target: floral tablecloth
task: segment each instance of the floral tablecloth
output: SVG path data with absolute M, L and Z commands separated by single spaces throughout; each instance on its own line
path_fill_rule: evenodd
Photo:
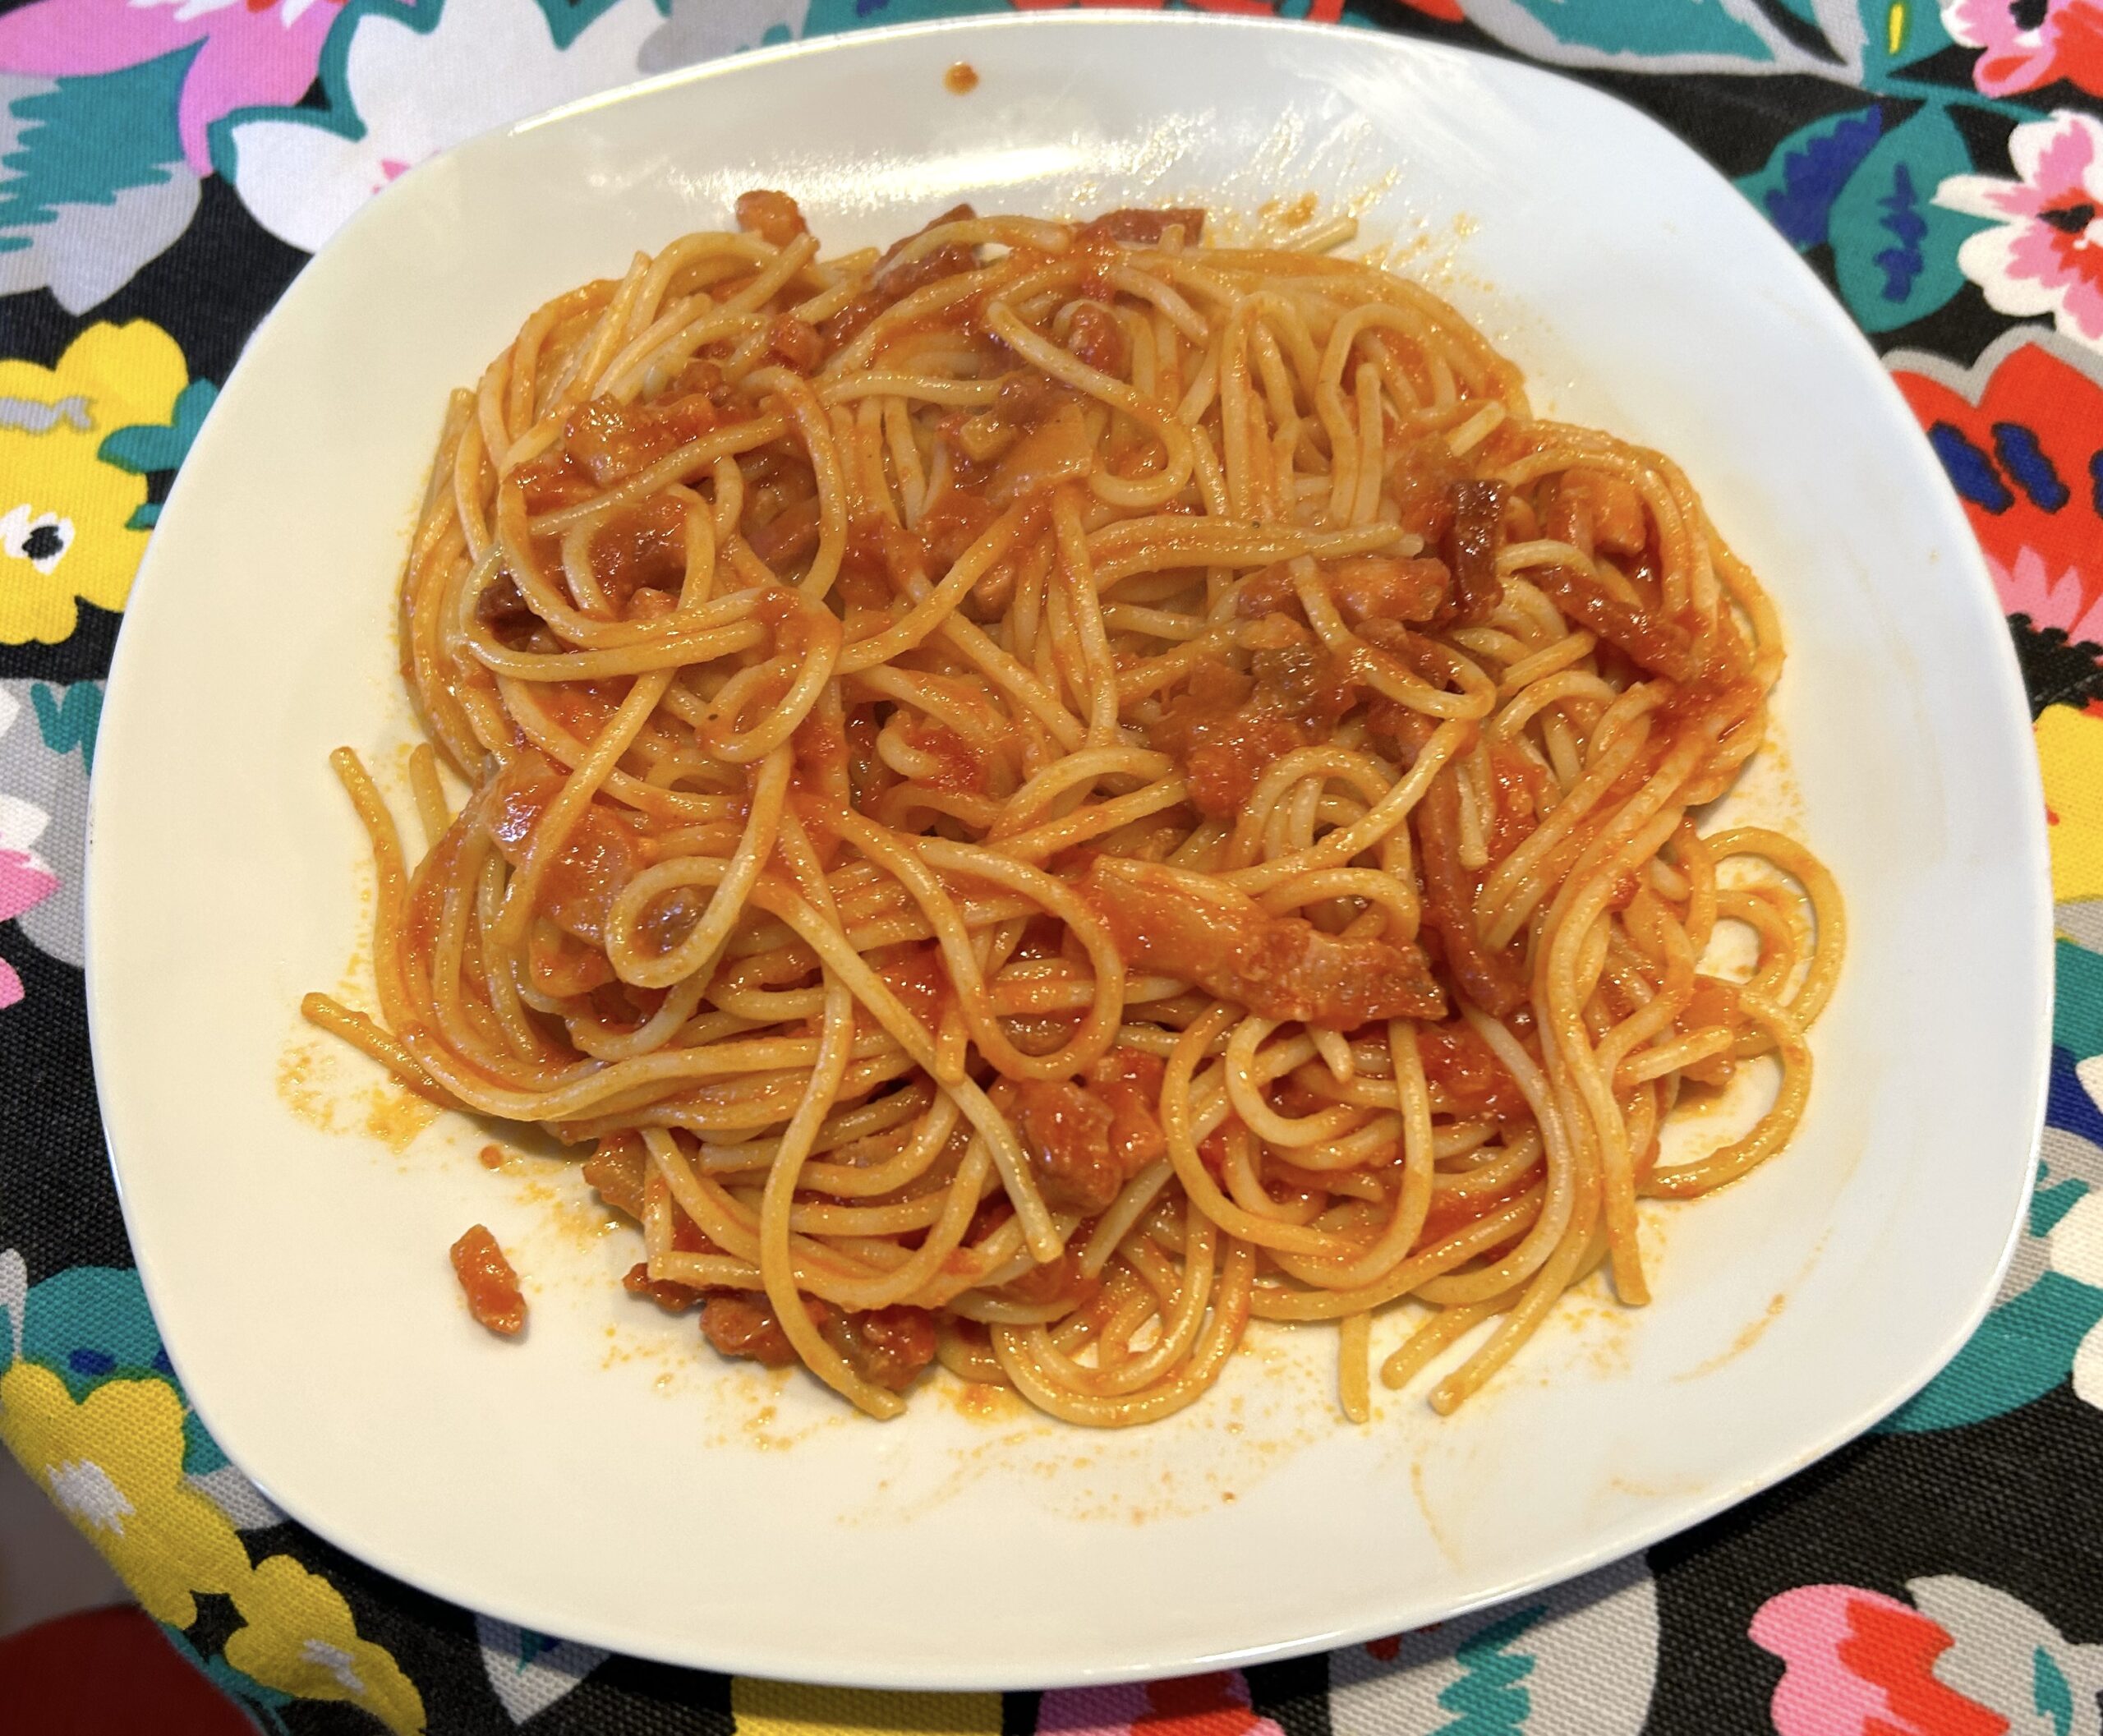
M 94 1105 L 84 1019 L 81 891 L 85 797 L 111 643 L 160 501 L 249 332 L 336 225 L 408 166 L 483 127 L 647 73 L 797 36 L 1004 7 L 992 0 L 0 0 L 0 1438 L 122 1574 L 177 1647 L 270 1731 L 819 1733 L 820 1729 L 1223 1736 L 1624 1736 L 1772 1730 L 1786 1736 L 2103 1736 L 2103 0 L 1199 0 L 1208 9 L 1405 31 L 1558 66 L 1648 110 L 1705 154 L 1811 261 L 1883 353 L 1980 536 L 2027 678 L 2051 822 L 2059 979 L 2049 1124 L 2028 1229 L 1993 1313 L 1950 1368 L 1868 1438 L 1733 1513 L 1586 1581 L 1425 1632 L 1290 1664 L 1113 1690 L 951 1697 L 824 1691 L 661 1668 L 487 1619 L 394 1583 L 291 1525 L 223 1456 L 185 1403 L 132 1270 Z

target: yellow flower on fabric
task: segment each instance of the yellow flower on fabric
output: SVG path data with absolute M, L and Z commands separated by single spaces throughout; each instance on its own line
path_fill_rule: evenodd
M 108 1560 L 151 1616 L 175 1628 L 187 1628 L 197 1619 L 193 1592 L 228 1593 L 248 1574 L 247 1555 L 231 1523 L 212 1501 L 183 1482 L 182 1403 L 168 1384 L 154 1379 L 110 1380 L 76 1405 L 58 1375 L 37 1364 L 20 1361 L 0 1377 L 0 1437 L 55 1503 Z
M 2036 721 L 2035 733 L 2050 824 L 2048 829 L 2055 901 L 2103 898 L 2103 718 L 2061 704 L 2046 707 Z
M 398 1736 L 421 1736 L 426 1716 L 420 1693 L 384 1648 L 360 1637 L 347 1602 L 332 1585 L 286 1554 L 260 1562 L 244 1584 L 233 1588 L 233 1603 L 246 1624 L 228 1637 L 223 1650 L 227 1662 L 260 1684 L 301 1698 L 352 1701 L 375 1715 Z
M 739 1736 L 997 1736 L 1001 1728 L 1001 1697 L 998 1693 L 890 1692 L 815 1687 L 741 1677 L 732 1679 L 732 1706 Z
M 0 642 L 62 642 L 76 630 L 78 597 L 111 611 L 122 609 L 148 536 L 131 521 L 147 500 L 146 478 L 99 458 L 102 441 L 122 427 L 168 422 L 187 380 L 186 362 L 173 338 L 143 319 L 119 325 L 98 323 L 75 340 L 50 370 L 20 360 L 0 361 Z

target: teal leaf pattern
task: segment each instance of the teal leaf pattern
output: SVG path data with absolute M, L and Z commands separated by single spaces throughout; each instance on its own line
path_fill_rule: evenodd
M 32 1287 L 24 1313 L 22 1356 L 56 1372 L 76 1402 L 111 1378 L 154 1378 L 173 1381 L 173 1372 L 145 1298 L 142 1282 L 135 1269 L 78 1266 L 54 1274 Z M 228 1462 L 193 1409 L 184 1417 L 184 1471 L 200 1476 L 216 1470 Z
M 114 431 L 99 446 L 98 457 L 119 468 L 140 474 L 173 472 L 180 467 L 217 395 L 217 387 L 209 380 L 193 380 L 178 396 L 168 424 L 135 424 Z M 127 529 L 150 529 L 158 521 L 161 503 L 149 500 L 138 506 L 127 521 Z
M 580 34 L 619 0 L 535 0 L 548 25 L 553 43 L 558 49 L 567 49 Z M 669 11 L 669 0 L 652 0 L 660 14 Z
M 1799 251 L 1827 242 L 1832 207 L 1851 176 L 1874 148 L 1882 131 L 1881 112 L 1875 106 L 1829 115 L 1788 135 L 1775 146 L 1766 165 L 1757 173 L 1741 178 L 1736 184 Z
M 1736 73 L 1807 72 L 1830 78 L 1841 71 L 1833 55 L 1798 46 L 1765 13 L 1756 0 L 1464 0 L 1467 20 L 1506 47 L 1553 63 L 1644 72 L 1711 71 Z
M 49 752 L 62 756 L 79 749 L 84 770 L 91 774 L 104 691 L 98 682 L 83 681 L 55 690 L 40 683 L 31 688 L 30 694 L 42 740 Z
M 200 203 L 198 179 L 186 163 L 177 126 L 177 104 L 194 45 L 130 68 L 103 75 L 44 79 L 0 71 L 0 295 L 47 288 L 66 311 L 78 315 L 105 300 L 183 233 Z
M 2044 1395 L 2066 1379 L 2077 1347 L 2088 1331 L 2103 1319 L 2103 1292 L 2050 1270 L 2020 1296 L 1994 1309 L 1957 1356 L 1927 1387 L 1879 1425 L 1884 1431 L 1911 1433 L 1955 1427 L 2003 1414 Z
M 122 469 L 140 474 L 174 471 L 182 463 L 218 394 L 212 381 L 192 380 L 178 395 L 168 424 L 135 424 L 115 430 L 100 443 L 97 456 Z
M 119 191 L 168 182 L 183 162 L 176 116 L 183 81 L 197 48 L 194 45 L 136 67 L 100 76 L 59 78 L 42 93 L 16 98 L 10 108 L 19 128 L 14 150 L 0 159 L 9 175 L 0 182 L 0 255 L 27 247 L 31 242 L 21 228 L 54 222 L 65 205 L 112 204 Z
M 2039 1715 L 2052 1720 L 2052 1736 L 2068 1736 L 2073 1725 L 2074 1709 L 2071 1688 L 2064 1674 L 2045 1647 L 2039 1645 L 2033 1649 L 2033 1706 Z
M 1835 270 L 1843 299 L 1861 326 L 1873 333 L 1893 330 L 1930 314 L 1947 302 L 1965 283 L 1955 257 L 1960 242 L 1981 226 L 1981 220 L 1942 210 L 1931 203 L 1935 188 L 1945 177 L 1968 173 L 1972 163 L 1962 136 L 1944 108 L 1928 106 L 1878 140 L 1835 197 L 1829 221 Z
M 1611 3 L 1609 0 L 1520 0 L 1525 9 L 1547 25 L 1565 46 L 1645 57 L 1682 54 L 1717 55 L 1756 62 L 1772 60 L 1774 50 L 1760 32 L 1717 0 L 1654 0 L 1641 7 Z
M 1953 45 L 1934 0 L 1858 0 L 1864 39 L 1862 81 L 1869 88 L 1876 89 L 1884 76 L 1931 56 Z
M 1498 1736 L 1525 1730 L 1531 1709 L 1531 1697 L 1521 1683 L 1535 1669 L 1535 1660 L 1530 1655 L 1507 1651 L 1547 1614 L 1545 1606 L 1532 1605 L 1485 1628 L 1456 1647 L 1455 1660 L 1464 1674 L 1440 1693 L 1438 1704 L 1456 1716 L 1443 1727 L 1438 1736 Z

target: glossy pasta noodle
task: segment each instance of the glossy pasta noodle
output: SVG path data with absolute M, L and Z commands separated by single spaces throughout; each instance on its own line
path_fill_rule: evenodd
M 721 1353 L 794 1362 L 879 1418 L 934 1361 L 1083 1425 L 1137 1425 L 1187 1407 L 1217 1379 L 1254 1319 L 1338 1324 L 1342 1410 L 1368 1415 L 1372 1316 L 1399 1313 L 1407 1333 L 1378 1372 L 1396 1387 L 1479 1323 L 1496 1323 L 1429 1398 L 1448 1411 L 1514 1356 L 1566 1291 L 1604 1261 L 1623 1301 L 1646 1301 L 1636 1201 L 1706 1193 L 1772 1157 L 1801 1118 L 1811 1074 L 1805 1035 L 1835 981 L 1843 918 L 1832 881 L 1802 846 L 1767 830 L 1701 834 L 1694 818 L 1759 748 L 1783 652 L 1773 608 L 1666 457 L 1530 413 L 1518 372 L 1424 288 L 1333 253 L 1347 223 L 1259 248 L 1205 245 L 1200 210 L 1120 211 L 1084 224 L 951 212 L 891 247 L 826 258 L 787 197 L 750 193 L 733 232 L 694 233 L 541 306 L 449 413 L 399 596 L 402 666 L 430 738 L 411 762 L 424 848 L 416 862 L 355 755 L 334 756 L 377 856 L 376 1021 L 315 995 L 306 1010 L 438 1100 L 553 1131 L 642 1239 L 628 1289 L 699 1322 Z M 1779 1058 L 1779 1095 L 1751 1131 L 1695 1162 L 1660 1167 L 1659 1132 L 1678 1103 L 1761 1055 Z M 1750 975 L 1704 968 L 1719 923 L 1743 924 L 1757 942 Z M 451 808 L 441 758 L 468 790 Z

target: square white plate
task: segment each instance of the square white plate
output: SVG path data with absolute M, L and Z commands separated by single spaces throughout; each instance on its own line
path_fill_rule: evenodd
M 2046 1057 L 2049 927 L 2041 804 L 2015 665 L 1970 533 L 1896 390 L 1826 292 L 1732 188 L 1663 130 L 1604 96 L 1530 68 L 1362 32 L 1161 17 L 1064 16 L 854 36 L 697 69 L 481 139 L 412 173 L 364 210 L 302 274 L 250 346 L 186 464 L 136 586 L 102 722 L 93 816 L 90 985 L 102 1098 L 138 1264 L 181 1378 L 225 1450 L 295 1517 L 402 1579 L 532 1629 L 670 1660 L 794 1678 L 946 1688 L 1051 1685 L 1156 1674 L 1308 1651 L 1421 1623 L 1610 1560 L 1714 1512 L 1830 1450 L 1916 1391 L 1959 1345 L 1991 1297 L 2029 1182 Z M 1177 201 L 1240 213 L 1311 191 L 1456 301 L 1528 370 L 1539 402 L 1673 453 L 1778 599 L 1792 647 L 1779 702 L 1794 781 L 1769 773 L 1764 800 L 1792 810 L 1850 897 L 1853 945 L 1839 994 L 1813 1035 L 1819 1070 L 1809 1121 L 1784 1156 L 1717 1198 L 1651 1216 L 1654 1305 L 1638 1314 L 1581 1300 L 1481 1398 L 1441 1422 L 1414 1387 L 1351 1429 L 1333 1411 L 1333 1334 L 1266 1337 L 1208 1400 L 1165 1425 L 1107 1438 L 929 1393 L 889 1426 L 850 1416 L 809 1381 L 731 1369 L 614 1285 L 634 1246 L 600 1233 L 573 1172 L 527 1159 L 492 1177 L 473 1161 L 485 1131 L 441 1122 L 405 1153 L 315 1125 L 376 1086 L 364 1063 L 301 1036 L 299 995 L 338 984 L 361 941 L 361 840 L 324 755 L 344 741 L 390 765 L 410 726 L 393 669 L 393 591 L 448 388 L 475 376 L 541 300 L 726 214 L 748 186 L 787 187 L 835 248 L 895 238 L 955 201 L 1037 214 Z M 536 1306 L 527 1341 L 499 1344 L 466 1320 L 444 1250 L 476 1219 L 516 1251 Z M 961 59 L 981 83 L 952 96 L 941 74 Z

